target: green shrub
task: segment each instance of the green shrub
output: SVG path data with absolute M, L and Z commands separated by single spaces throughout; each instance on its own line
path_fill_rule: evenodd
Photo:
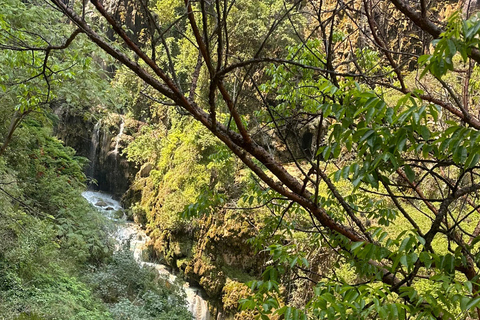
M 135 260 L 131 251 L 124 249 L 114 253 L 111 261 L 102 266 L 98 271 L 88 276 L 88 281 L 95 288 L 95 292 L 106 302 L 110 304 L 110 310 L 114 318 L 118 320 L 125 319 L 151 320 L 156 319 L 191 319 L 191 314 L 187 311 L 183 297 L 170 286 L 168 290 L 164 280 L 158 276 L 156 270 L 145 267 L 141 267 Z M 167 314 L 175 316 L 170 318 L 166 317 Z

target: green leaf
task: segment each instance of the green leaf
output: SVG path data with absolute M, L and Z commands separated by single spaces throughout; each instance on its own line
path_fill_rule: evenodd
M 447 39 L 447 43 L 448 49 L 450 56 L 453 56 L 456 52 L 457 51 L 456 48 L 454 41 L 450 39 Z
M 465 162 L 465 166 L 467 169 L 472 168 L 477 164 L 480 159 L 480 155 L 479 153 L 472 150 L 470 154 L 466 160 Z
M 365 118 L 365 119 L 368 124 L 371 120 L 373 116 L 377 111 L 376 108 L 373 107 L 375 106 L 371 106 L 367 111 Z M 379 100 L 375 101 L 378 102 L 378 101 Z
M 402 255 L 399 260 L 402 265 L 406 267 L 408 267 L 407 255 L 406 257 L 406 255 Z
M 467 158 L 468 154 L 468 153 L 467 149 L 463 146 L 459 146 L 454 150 L 453 157 L 453 161 L 457 163 L 457 164 L 461 164 L 464 163 Z
M 397 145 L 397 149 L 400 153 L 401 152 L 404 150 L 406 144 L 407 138 L 408 137 L 404 136 L 402 138 Z
M 466 311 L 467 309 L 467 305 L 471 299 L 467 297 L 462 297 L 460 300 L 460 307 L 462 311 Z
M 363 242 L 354 242 L 353 244 L 352 242 L 351 249 L 352 252 L 356 250 L 355 249 L 359 248 L 360 247 L 365 243 Z
M 472 292 L 473 288 L 472 283 L 471 281 L 467 281 L 464 283 L 465 287 L 467 287 L 469 293 L 472 293 L 473 291 Z
M 466 305 L 464 310 L 469 310 L 474 307 L 477 306 L 480 302 L 480 297 L 476 297 L 476 298 L 470 300 Z
M 408 164 L 404 165 L 404 170 L 407 177 L 410 182 L 414 182 L 415 180 L 415 173 L 411 168 Z
M 366 140 L 373 134 L 376 132 L 373 129 L 369 129 L 362 137 L 359 142 L 360 143 L 361 143 Z
M 431 134 L 430 129 L 429 131 L 428 127 L 422 125 L 419 129 L 420 133 L 420 134 L 425 141 L 426 141 L 430 138 Z

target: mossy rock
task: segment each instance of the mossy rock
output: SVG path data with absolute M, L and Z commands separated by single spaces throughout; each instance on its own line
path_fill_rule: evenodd
M 192 279 L 200 284 L 207 294 L 209 298 L 214 299 L 220 300 L 222 292 L 223 286 L 225 285 L 226 279 L 224 272 L 216 266 L 208 263 L 199 259 L 194 259 L 189 263 L 185 269 L 185 274 L 188 278 Z
M 180 259 L 176 261 L 176 265 L 177 269 L 184 271 L 185 271 L 186 267 L 187 268 L 189 260 L 187 259 Z
M 170 247 L 173 253 L 173 256 L 177 259 L 181 259 L 187 257 L 192 257 L 193 240 L 188 238 L 184 236 L 175 241 L 171 241 L 170 243 Z
M 130 221 L 134 221 L 134 218 L 133 211 L 130 209 L 126 210 L 124 210 L 121 217 L 123 217 L 123 213 L 124 214 L 127 220 Z
M 146 225 L 147 221 L 146 212 L 142 207 L 138 206 L 133 206 L 131 210 L 132 214 L 133 221 L 138 224 L 139 224 L 144 227 Z
M 234 314 L 238 312 L 239 306 L 239 301 L 248 297 L 252 294 L 251 290 L 249 288 L 246 284 L 231 279 L 227 279 L 222 291 L 222 300 L 224 311 L 228 314 Z

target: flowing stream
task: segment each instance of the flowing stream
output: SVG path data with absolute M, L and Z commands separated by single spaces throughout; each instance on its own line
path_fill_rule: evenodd
M 119 202 L 115 200 L 109 195 L 101 192 L 93 191 L 86 191 L 81 194 L 85 199 L 101 212 L 109 218 L 115 221 L 117 226 L 117 231 L 114 236 L 117 241 L 119 249 L 126 241 L 130 241 L 130 249 L 133 253 L 135 259 L 140 265 L 154 268 L 160 275 L 164 276 L 172 285 L 176 285 L 176 281 L 177 277 L 167 269 L 166 265 L 144 261 L 144 251 L 149 238 L 141 228 L 134 223 L 128 222 L 124 219 L 118 219 L 115 217 L 118 211 L 123 209 Z M 182 287 L 186 295 L 187 307 L 192 314 L 195 320 L 210 320 L 214 318 L 209 314 L 207 301 L 202 296 L 201 289 L 190 286 L 187 282 Z

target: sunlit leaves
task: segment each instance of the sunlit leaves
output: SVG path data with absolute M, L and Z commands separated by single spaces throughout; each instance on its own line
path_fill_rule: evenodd
M 409 217 L 410 213 L 400 210 L 411 205 L 422 213 L 427 200 L 421 201 L 425 196 L 414 189 L 429 183 L 428 170 L 441 178 L 445 165 L 460 171 L 474 169 L 480 160 L 480 135 L 476 129 L 454 120 L 442 112 L 442 108 L 431 101 L 427 86 L 424 90 L 407 88 L 408 93 L 392 97 L 388 88 L 372 88 L 360 80 L 338 76 L 335 83 L 321 70 L 323 54 L 312 55 L 307 51 L 293 47 L 288 50 L 294 54 L 295 62 L 316 66 L 317 70 L 286 65 L 271 66 L 267 72 L 270 80 L 261 87 L 266 95 L 275 95 L 276 103 L 271 106 L 273 113 L 258 112 L 258 119 L 267 123 L 272 117 L 281 124 L 286 119 L 315 117 L 322 118 L 325 136 L 315 153 L 316 160 L 337 166 L 331 176 L 337 187 L 342 189 L 345 201 L 365 225 L 375 225 L 367 230 L 374 240 L 349 243 L 328 233 L 329 246 L 345 248 L 341 252 L 356 270 L 358 283 L 367 278 L 367 284 L 352 286 L 338 277 L 320 282 L 307 309 L 298 310 L 300 314 L 322 319 L 342 319 L 376 317 L 384 319 L 406 318 L 410 315 L 433 319 L 441 314 L 453 318 L 479 304 L 472 294 L 472 284 L 464 286 L 455 279 L 459 269 L 469 264 L 461 246 L 433 251 L 422 234 L 430 229 L 430 224 L 417 226 L 415 221 L 411 222 L 413 229 L 402 229 L 396 234 L 385 232 L 397 227 L 398 221 Z M 418 62 L 425 67 L 424 74 L 429 73 L 438 79 L 453 70 L 457 54 L 466 62 L 473 49 L 478 47 L 480 26 L 478 16 L 464 22 L 458 13 L 450 17 L 445 35 L 435 42 L 433 55 L 421 57 Z M 330 191 L 317 200 L 335 222 L 346 223 L 348 218 Z M 357 52 L 358 63 L 370 73 L 382 72 L 377 67 L 378 52 L 365 49 Z M 392 201 L 368 201 L 362 191 L 372 197 L 389 198 L 386 189 L 388 185 L 396 188 L 395 192 L 402 193 L 405 202 L 409 197 L 408 204 L 401 202 L 393 206 Z M 399 282 L 398 296 L 380 282 L 383 276 L 395 275 Z M 433 241 L 436 247 L 446 239 L 438 237 Z M 437 187 L 444 197 L 445 188 L 441 181 Z M 310 50 L 317 50 L 316 43 L 309 42 Z M 425 281 L 416 278 L 419 274 L 429 276 Z M 435 214 L 436 203 L 427 206 Z M 399 175 L 401 180 L 393 181 Z M 288 306 L 281 310 L 290 310 Z
M 253 281 L 249 283 L 250 288 L 255 294 L 247 299 L 241 300 L 241 309 L 255 309 L 259 311 L 261 319 L 269 319 L 267 315 L 282 315 L 287 319 L 307 319 L 306 313 L 300 309 L 289 306 L 282 305 L 281 294 L 281 278 L 291 269 L 297 267 L 308 268 L 309 264 L 304 254 L 295 250 L 294 246 L 270 245 L 267 249 L 271 256 L 274 264 L 267 266 L 262 275 L 262 280 L 258 281 Z
M 430 55 L 424 55 L 419 58 L 419 63 L 425 67 L 422 73 L 422 77 L 429 72 L 436 77 L 440 78 L 450 71 L 454 71 L 454 56 L 458 54 L 465 63 L 472 51 L 479 46 L 480 40 L 478 37 L 480 29 L 480 23 L 479 14 L 475 15 L 468 20 L 462 20 L 460 11 L 456 11 L 449 19 L 446 31 L 441 35 L 440 39 L 435 40 L 433 43 L 435 47 L 434 53 Z
M 189 219 L 203 217 L 201 216 L 212 214 L 220 207 L 224 205 L 226 201 L 226 195 L 222 194 L 209 189 L 204 189 L 199 195 L 194 203 L 187 205 L 182 213 L 182 217 Z
M 68 48 L 61 50 L 46 50 L 49 46 L 62 46 L 74 30 L 72 26 L 61 22 L 61 16 L 42 3 L 32 2 L 27 3 L 15 0 L 10 0 L 0 8 L 0 88 L 6 93 L 1 97 L 22 113 L 31 110 L 39 110 L 55 99 L 63 99 L 71 104 L 82 104 L 86 99 L 91 103 L 105 102 L 113 98 L 109 94 L 108 83 L 103 76 L 103 70 L 93 63 L 92 54 L 98 50 L 82 35 L 78 35 Z

